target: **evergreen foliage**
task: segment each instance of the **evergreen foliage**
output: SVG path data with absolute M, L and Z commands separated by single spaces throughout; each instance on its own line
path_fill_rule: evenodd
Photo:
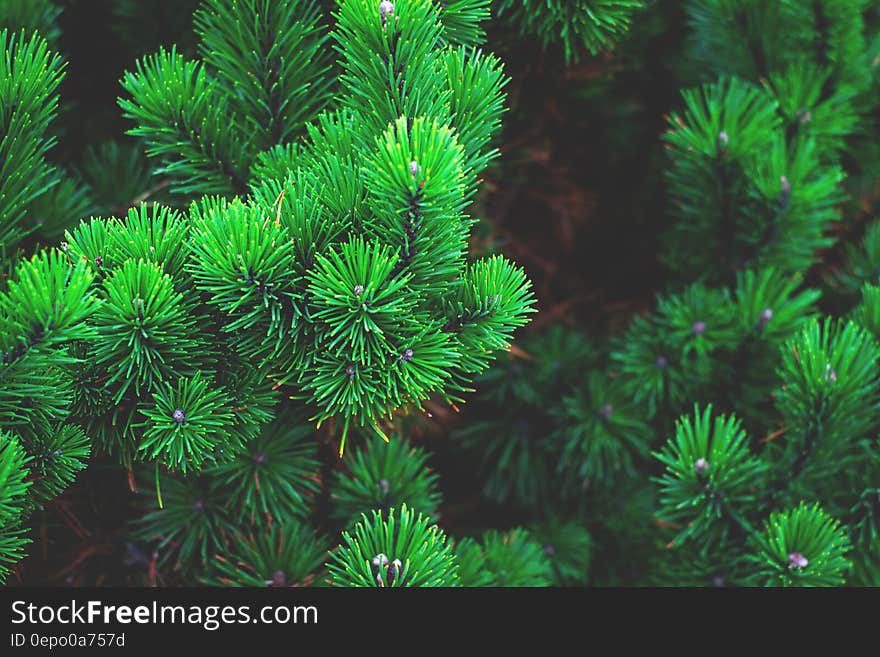
M 392 508 L 398 508 L 405 503 L 414 510 L 435 518 L 442 499 L 438 486 L 438 476 L 427 467 L 428 454 L 421 448 L 410 446 L 403 438 L 397 438 L 388 443 L 372 440 L 346 459 L 346 471 L 338 471 L 330 487 L 333 506 L 332 515 L 348 527 L 354 525 L 365 512 L 376 510 L 386 513 Z
M 62 12 L 62 7 L 57 5 L 51 0 L 4 0 L 0 5 L 0 30 L 7 29 L 12 31 L 23 30 L 30 35 L 36 31 L 52 46 L 56 45 L 61 33 L 58 23 L 59 16 Z
M 128 53 L 114 108 L 129 137 L 109 134 L 74 153 L 56 147 L 76 132 L 60 96 L 66 61 L 56 51 L 65 15 L 53 2 L 0 1 L 0 551 L 0 580 L 8 577 L 36 534 L 28 528 L 94 459 L 127 471 L 137 498 L 126 541 L 152 549 L 151 574 L 163 582 L 220 586 L 813 586 L 880 585 L 880 226 L 876 212 L 880 154 L 874 138 L 880 117 L 880 40 L 876 9 L 866 0 L 691 0 L 687 2 L 463 0 L 204 0 L 179 4 L 113 0 L 109 28 Z M 606 298 L 605 291 L 561 301 L 552 297 L 557 265 L 532 256 L 491 216 L 507 186 L 541 184 L 507 175 L 519 136 L 499 140 L 511 73 L 493 51 L 509 35 L 562 56 L 535 55 L 528 66 L 549 67 L 593 113 L 567 126 L 561 98 L 542 98 L 565 140 L 611 155 L 610 171 L 635 158 L 647 163 L 619 186 L 633 199 L 602 199 L 594 214 L 604 224 L 630 204 L 647 203 L 653 223 L 628 241 L 656 241 L 657 281 L 641 281 L 637 300 Z M 627 95 L 659 34 L 678 21 L 683 50 L 660 65 L 673 89 Z M 541 326 L 522 331 L 539 304 L 527 272 L 499 252 L 508 246 L 543 276 Z M 603 112 L 610 132 L 600 138 L 577 131 Z M 539 116 L 528 157 L 541 160 Z M 531 220 L 559 242 L 558 233 L 537 212 Z M 645 200 L 644 186 L 657 186 L 657 204 Z M 643 146 L 653 128 L 657 158 Z M 566 169 L 550 155 L 544 164 L 557 173 Z
M 458 559 L 441 529 L 430 523 L 429 518 L 402 505 L 398 510 L 392 509 L 385 514 L 375 510 L 369 518 L 365 515 L 351 532 L 345 531 L 342 535 L 343 542 L 332 554 L 327 566 L 330 573 L 330 583 L 335 586 L 382 587 L 419 586 L 459 586 Z
M 489 581 L 484 585 L 491 586 L 518 587 L 533 587 L 550 586 L 551 570 L 550 562 L 543 547 L 532 539 L 528 531 L 521 528 L 516 528 L 506 532 L 500 532 L 496 530 L 490 530 L 484 533 L 481 539 L 482 555 L 484 562 L 483 566 L 489 573 Z
M 9 566 L 19 559 L 26 542 L 23 523 L 33 511 L 65 489 L 85 466 L 91 450 L 90 442 L 80 427 L 70 423 L 76 374 L 82 362 L 72 347 L 91 334 L 87 321 L 97 307 L 96 299 L 88 293 L 93 277 L 84 265 L 69 265 L 61 252 L 44 251 L 17 263 L 12 275 L 0 292 L 0 424 L 0 526 L 0 576 L 5 576 Z
M 704 279 L 713 282 L 730 282 L 735 273 L 749 267 L 774 266 L 786 272 L 799 272 L 810 266 L 817 251 L 831 244 L 825 236 L 830 224 L 837 219 L 842 173 L 838 168 L 825 166 L 815 139 L 792 137 L 786 135 L 778 102 L 758 87 L 737 78 L 722 78 L 719 82 L 684 92 L 685 111 L 683 117 L 673 113 L 666 139 L 676 156 L 669 171 L 670 194 L 677 209 L 675 225 L 667 236 L 669 244 L 666 254 L 668 267 L 681 273 L 685 280 Z
M 551 44 L 561 43 L 566 62 L 578 61 L 583 55 L 583 49 L 593 54 L 612 48 L 615 40 L 628 31 L 634 12 L 644 5 L 641 0 L 543 0 L 539 2 L 528 2 L 524 0 L 499 0 L 496 11 L 498 16 L 514 22 L 521 34 L 535 35 L 545 49 Z
M 590 583 L 614 581 L 682 586 L 764 586 L 868 584 L 877 583 L 875 482 L 877 474 L 876 366 L 878 354 L 877 229 L 870 215 L 860 244 L 845 243 L 848 220 L 859 211 L 850 200 L 875 170 L 876 154 L 860 144 L 876 117 L 877 97 L 863 3 L 718 2 L 688 2 L 690 65 L 681 66 L 682 100 L 665 120 L 665 178 L 670 205 L 660 256 L 671 283 L 657 297 L 653 311 L 634 316 L 626 329 L 607 336 L 572 333 L 566 357 L 557 357 L 558 327 L 519 340 L 519 357 L 489 370 L 481 379 L 487 382 L 461 432 L 463 447 L 482 460 L 486 499 L 521 506 L 520 517 L 538 517 L 550 503 L 562 513 L 554 522 L 586 523 L 595 551 L 581 571 Z M 636 566 L 626 567 L 623 552 L 610 552 L 621 541 L 620 524 L 593 520 L 606 503 L 611 495 Z M 463 574 L 475 572 L 477 544 L 464 542 Z M 839 239 L 844 248 L 831 269 L 820 265 Z M 660 466 L 652 491 L 632 484 Z M 615 441 L 605 436 L 619 408 L 623 412 Z M 567 377 L 558 362 L 568 362 L 580 377 Z M 596 573 L 597 561 L 615 572 Z M 595 344 L 592 353 L 575 344 Z
M 846 557 L 849 546 L 848 538 L 841 529 L 838 522 L 830 518 L 820 507 L 802 505 L 790 511 L 771 515 L 757 543 L 756 554 L 751 557 L 758 565 L 753 580 L 758 584 L 781 586 L 834 586 L 844 583 L 844 576 L 850 565 Z
M 172 50 L 146 57 L 122 83 L 134 98 L 120 102 L 125 114 L 139 123 L 132 133 L 146 138 L 149 155 L 163 159 L 159 172 L 178 181 L 173 189 L 185 194 L 246 194 L 251 161 L 259 161 L 248 200 L 206 197 L 192 205 L 186 225 L 193 237 L 189 260 L 182 269 L 166 264 L 163 278 L 157 268 L 130 264 L 107 280 L 135 331 L 143 320 L 163 335 L 161 354 L 144 354 L 157 366 L 119 369 L 136 378 L 120 385 L 114 403 L 133 390 L 136 397 L 169 375 L 160 364 L 174 362 L 177 372 L 195 368 L 212 345 L 197 346 L 196 336 L 210 335 L 279 384 L 295 384 L 313 407 L 318 423 L 337 417 L 342 427 L 341 448 L 351 424 L 374 429 L 399 406 L 419 403 L 436 391 L 452 399 L 468 388 L 468 378 L 487 366 L 491 353 L 508 345 L 513 329 L 524 324 L 533 299 L 524 273 L 500 256 L 467 264 L 464 255 L 470 221 L 464 213 L 480 170 L 495 153 L 484 148 L 500 120 L 502 78 L 497 61 L 447 43 L 436 6 L 416 0 L 396 4 L 393 22 L 377 8 L 356 1 L 340 3 L 333 38 L 342 57 L 340 105 L 307 128 L 310 141 L 286 144 L 325 103 L 320 101 L 333 80 L 323 62 L 328 50 L 311 3 L 291 3 L 291 11 L 260 12 L 254 3 L 236 4 L 234 8 L 208 3 L 195 16 L 205 63 L 187 61 Z M 264 56 L 285 61 L 311 48 L 310 64 L 285 77 L 284 89 L 242 67 L 231 44 L 263 39 L 283 28 L 291 38 Z M 190 437 L 188 424 L 164 427 L 205 453 L 235 432 L 218 420 L 210 432 L 216 438 Z M 182 468 L 190 457 L 150 428 L 149 455 Z M 142 293 L 133 287 L 133 276 L 164 287 L 153 313 L 129 308 Z M 195 404 L 211 404 L 205 384 L 181 384 Z M 270 97 L 293 98 L 294 92 L 309 95 L 314 107 L 296 103 L 275 108 Z M 394 67 L 400 81 L 388 97 L 387 57 L 400 59 Z M 236 33 L 238 23 L 251 25 L 257 13 L 272 26 L 253 25 L 256 35 Z M 269 130 L 252 138 L 246 122 L 255 120 Z M 166 389 L 157 400 L 160 416 L 174 396 Z M 80 236 L 68 240 L 87 255 Z M 111 349 L 104 349 L 103 363 L 117 358 Z M 118 257 L 100 253 L 105 267 Z
M 0 302 L 5 331 L 3 421 L 34 453 L 30 466 L 47 479 L 31 488 L 35 500 L 49 499 L 72 480 L 91 444 L 154 481 L 152 507 L 137 523 L 136 537 L 155 543 L 160 562 L 197 577 L 230 542 L 251 555 L 262 550 L 233 524 L 271 522 L 284 534 L 291 518 L 307 521 L 322 481 L 311 429 L 301 417 L 329 426 L 341 454 L 351 427 L 388 439 L 396 414 L 436 396 L 452 402 L 471 390 L 472 381 L 527 321 L 535 300 L 524 272 L 500 255 L 469 260 L 470 208 L 482 170 L 499 154 L 491 145 L 503 115 L 505 78 L 498 59 L 475 48 L 483 39 L 488 3 L 458 2 L 441 8 L 428 0 L 402 0 L 393 6 L 357 0 L 341 1 L 330 23 L 318 3 L 204 0 L 193 15 L 199 60 L 171 46 L 140 59 L 123 77 L 120 107 L 152 163 L 145 165 L 136 149 L 113 141 L 89 152 L 78 169 L 103 208 L 120 212 L 114 216 L 94 216 L 64 230 L 61 252 L 42 252 L 20 268 Z M 27 148 L 3 160 L 16 175 L 4 175 L 3 247 L 25 236 L 30 202 L 46 203 L 53 185 L 70 218 L 90 214 L 76 187 L 65 187 L 46 158 L 62 65 L 41 38 L 3 32 L 8 131 L 7 148 Z M 417 455 L 393 446 L 388 463 L 398 499 L 433 514 L 440 500 L 434 476 L 425 472 L 416 484 L 404 479 L 423 469 Z M 379 452 L 355 463 L 335 516 L 340 519 L 392 504 L 357 490 Z M 135 203 L 150 173 L 173 193 L 166 203 Z M 118 167 L 122 187 L 110 188 L 103 179 L 108 167 Z M 242 581 L 228 569 L 205 580 Z M 134 8 L 120 1 L 117 15 L 133 16 Z M 38 388 L 44 396 L 36 407 L 28 401 Z
M 2 106 L 0 117 L 0 218 L 0 257 L 11 257 L 17 244 L 34 226 L 28 224 L 29 206 L 59 182 L 55 168 L 47 161 L 46 155 L 55 143 L 55 139 L 48 129 L 58 110 L 57 89 L 63 75 L 63 63 L 60 56 L 50 50 L 46 40 L 36 33 L 3 29 L 0 33 L 0 44 L 3 54 L 0 64 L 0 102 Z
M 585 525 L 575 522 L 564 522 L 557 516 L 551 516 L 546 522 L 530 530 L 533 539 L 540 543 L 549 562 L 552 574 L 552 584 L 558 586 L 581 586 L 589 581 L 589 568 L 593 550 L 593 539 Z
M 268 532 L 262 530 L 234 536 L 226 554 L 216 556 L 215 573 L 207 583 L 220 586 L 265 587 L 300 586 L 311 584 L 316 578 L 315 574 L 322 566 L 326 549 L 308 526 L 293 523 L 275 526 Z

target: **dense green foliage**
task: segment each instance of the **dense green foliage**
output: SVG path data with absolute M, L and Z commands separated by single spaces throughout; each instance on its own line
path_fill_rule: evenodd
M 289 423 L 291 409 L 299 408 L 318 424 L 333 422 L 341 455 L 351 426 L 367 430 L 387 441 L 386 429 L 403 408 L 419 408 L 432 394 L 455 401 L 526 321 L 534 301 L 526 274 L 500 255 L 469 261 L 466 240 L 474 220 L 467 215 L 479 174 L 497 154 L 489 142 L 500 125 L 505 80 L 499 60 L 469 46 L 481 40 L 486 3 L 452 5 L 442 12 L 427 0 L 401 0 L 396 6 L 349 0 L 339 4 L 332 33 L 312 0 L 279 4 L 266 2 L 202 2 L 194 18 L 201 62 L 187 58 L 172 48 L 142 58 L 123 79 L 122 114 L 136 123 L 128 133 L 142 139 L 155 176 L 167 177 L 172 203 L 133 206 L 123 217 L 90 217 L 66 231 L 60 253 L 46 252 L 20 264 L 0 302 L 4 322 L 4 425 L 17 430 L 47 481 L 30 489 L 36 500 L 50 497 L 68 483 L 88 452 L 88 437 L 130 469 L 137 461 L 155 464 L 156 500 L 163 508 L 162 479 L 180 473 L 166 486 L 167 509 L 160 508 L 143 519 L 144 531 L 178 547 L 184 563 L 196 555 L 204 562 L 229 534 L 225 518 L 276 518 L 285 533 L 288 516 L 307 516 L 303 497 L 315 492 L 316 463 L 292 441 L 309 433 Z M 58 182 L 44 154 L 53 143 L 47 129 L 56 107 L 61 61 L 40 38 L 4 33 L 4 247 L 22 238 L 28 204 Z M 136 160 L 126 160 L 118 147 L 107 146 L 99 156 L 108 162 L 127 161 L 131 181 L 142 177 Z M 235 509 L 216 509 L 201 498 L 232 487 Z M 369 508 L 371 497 L 349 502 L 349 516 Z M 205 510 L 205 523 L 188 523 L 184 509 Z M 26 403 L 42 385 L 58 398 Z M 436 507 L 438 493 L 425 491 L 427 506 Z M 11 508 L 3 526 L 20 521 Z
M 659 256 L 668 278 L 651 311 L 633 317 L 625 331 L 590 336 L 556 327 L 520 341 L 523 354 L 483 375 L 476 417 L 461 430 L 462 446 L 482 462 L 487 496 L 520 509 L 524 517 L 539 523 L 549 505 L 565 509 L 563 518 L 587 523 L 594 547 L 591 583 L 657 583 L 667 585 L 821 586 L 878 583 L 876 482 L 880 472 L 877 405 L 878 317 L 876 223 L 867 224 L 861 246 L 835 250 L 855 222 L 866 222 L 855 196 L 864 204 L 879 159 L 870 144 L 877 113 L 876 13 L 869 3 L 723 2 L 696 0 L 685 6 L 689 27 L 679 78 L 684 88 L 679 106 L 666 116 L 663 165 L 670 220 L 663 231 Z M 628 557 L 639 559 L 638 569 L 620 569 Z M 609 499 L 623 519 L 607 513 Z M 657 2 L 651 9 L 656 17 L 664 8 Z
M 133 497 L 122 540 L 148 582 L 231 586 L 825 586 L 880 585 L 880 223 L 875 220 L 880 174 L 880 11 L 867 0 L 556 1 L 482 0 L 204 0 L 179 4 L 113 0 L 109 26 L 129 57 L 113 88 L 120 129 L 78 150 L 65 90 L 66 54 L 59 48 L 69 6 L 0 1 L 0 469 L 0 579 L 10 574 L 36 533 L 27 528 L 93 463 L 127 473 Z M 536 190 L 518 159 L 542 160 L 555 175 L 566 168 L 539 147 L 521 156 L 532 123 L 604 161 L 578 181 L 636 158 L 648 162 L 596 205 L 598 216 L 658 192 L 639 235 L 621 227 L 624 245 L 652 237 L 658 276 L 637 286 L 648 301 L 594 303 L 588 322 L 553 295 L 563 288 L 591 299 L 579 274 L 560 284 L 530 252 L 492 214 L 511 185 Z M 510 42 L 545 51 L 528 58 L 575 97 L 543 99 L 551 128 L 493 51 Z M 638 72 L 667 33 L 678 39 L 676 56 L 661 64 L 671 88 L 645 118 Z M 600 138 L 573 115 L 585 106 L 611 126 Z M 561 243 L 572 236 L 535 215 L 529 221 Z M 626 278 L 610 255 L 606 278 Z M 529 275 L 501 252 L 525 256 Z M 553 186 L 544 195 L 562 205 Z
M 594 55 L 613 46 L 614 41 L 628 30 L 635 11 L 644 5 L 643 0 L 541 0 L 535 3 L 524 0 L 497 0 L 496 8 L 497 15 L 514 23 L 521 34 L 535 35 L 544 48 L 553 45 L 561 46 L 566 61 L 576 61 L 582 57 L 584 48 Z

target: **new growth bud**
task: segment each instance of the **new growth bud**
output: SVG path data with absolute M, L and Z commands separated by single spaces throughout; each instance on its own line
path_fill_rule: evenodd
M 697 336 L 701 336 L 705 334 L 706 330 L 706 322 L 700 320 L 693 323 L 691 327 L 692 333 Z
M 174 422 L 178 424 L 184 424 L 186 420 L 186 416 L 183 410 L 178 408 L 174 410 L 171 416 Z
M 385 587 L 387 578 L 387 585 L 391 585 L 400 576 L 402 569 L 402 563 L 399 559 L 395 559 L 389 564 L 388 558 L 385 554 L 381 553 L 375 556 L 372 561 L 373 566 L 377 568 L 376 580 L 378 587 Z M 385 578 L 383 578 L 383 568 L 385 571 Z
M 800 569 L 804 568 L 808 565 L 808 561 L 806 557 L 799 552 L 793 552 L 788 554 L 789 567 L 793 569 Z
M 410 164 L 410 170 L 413 177 L 413 178 L 417 178 L 419 171 L 419 166 L 417 162 L 415 161 L 411 161 Z
M 826 365 L 826 370 L 825 377 L 826 381 L 831 383 L 835 382 L 837 378 L 836 371 L 832 369 L 830 363 Z
M 780 199 L 780 205 L 784 210 L 788 205 L 789 201 L 791 192 L 791 185 L 789 181 L 786 176 L 781 176 L 780 179 L 781 188 Z
M 402 564 L 399 559 L 395 559 L 388 567 L 386 573 L 387 581 L 389 585 L 393 584 L 399 578 L 402 568 Z
M 725 131 L 721 131 L 718 136 L 717 141 L 720 148 L 726 148 L 729 144 L 730 140 L 729 135 Z
M 387 16 L 394 13 L 394 7 L 393 3 L 388 0 L 381 0 L 379 7 L 379 11 L 382 22 L 383 28 L 385 28 L 387 24 Z
M 698 476 L 703 476 L 708 473 L 710 469 L 710 465 L 708 461 L 703 458 L 698 458 L 694 465 L 694 470 Z
M 773 311 L 769 308 L 765 308 L 759 315 L 759 325 L 762 327 L 766 326 L 773 317 Z
M 782 193 L 786 195 L 790 194 L 791 190 L 791 185 L 789 181 L 786 176 L 781 176 L 780 181 L 782 189 Z

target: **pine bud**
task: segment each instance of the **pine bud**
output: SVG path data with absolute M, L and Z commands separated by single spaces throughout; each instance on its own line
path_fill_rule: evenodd
M 272 574 L 272 579 L 267 582 L 267 585 L 273 587 L 285 587 L 287 583 L 285 573 L 281 570 L 277 570 Z
M 808 561 L 804 555 L 799 552 L 793 552 L 788 554 L 789 567 L 795 569 L 800 569 L 804 568 L 808 565 Z
M 411 161 L 410 164 L 410 170 L 413 177 L 414 178 L 418 177 L 419 170 L 419 166 L 416 161 Z
M 791 190 L 791 186 L 790 182 L 785 175 L 780 177 L 780 182 L 782 189 L 782 194 L 786 195 L 790 194 Z
M 783 209 L 787 207 L 789 202 L 791 191 L 791 185 L 789 181 L 786 176 L 781 176 L 780 179 L 781 188 L 780 199 L 780 205 Z
M 724 578 L 720 575 L 716 575 L 712 577 L 711 583 L 715 587 L 723 587 L 725 583 Z
M 401 356 L 401 360 L 405 361 L 406 362 L 411 362 L 413 359 L 414 352 L 411 348 L 407 348 L 403 353 Z
M 377 585 L 380 587 L 384 587 L 385 586 L 381 573 L 377 573 L 376 578 Z
M 703 320 L 698 320 L 692 324 L 691 329 L 693 334 L 697 336 L 701 336 L 705 334 L 706 330 L 706 324 Z
M 178 424 L 184 424 L 186 420 L 186 416 L 183 410 L 178 408 L 174 410 L 171 416 L 174 422 Z
M 551 557 L 555 556 L 556 552 L 555 548 L 551 545 L 547 545 L 546 547 L 545 545 L 544 551 L 546 555 Z
M 704 476 L 710 469 L 710 465 L 708 461 L 703 458 L 698 458 L 694 465 L 694 470 L 698 476 Z
M 373 558 L 372 562 L 374 566 L 381 568 L 387 565 L 388 561 L 387 556 L 383 553 L 379 553 Z
M 345 370 L 346 373 L 350 379 L 354 379 L 356 375 L 356 371 L 353 365 L 348 365 Z
M 726 148 L 729 144 L 730 139 L 728 133 L 721 131 L 718 136 L 717 142 L 720 148 Z
M 353 288 L 353 292 L 355 296 L 360 296 L 360 294 L 364 292 L 364 288 L 362 285 L 358 284 Z
M 387 495 L 390 490 L 390 482 L 386 479 L 381 479 L 379 482 L 379 488 L 382 493 Z
M 830 363 L 826 365 L 826 373 L 825 377 L 827 381 L 832 383 L 836 381 L 837 378 L 836 371 L 832 369 Z
M 664 369 L 668 366 L 668 362 L 666 358 L 662 355 L 658 355 L 655 360 L 655 366 L 659 369 Z
M 381 0 L 379 7 L 379 11 L 382 22 L 383 28 L 386 26 L 387 16 L 394 13 L 394 7 L 393 3 L 388 0 Z
M 613 405 L 609 403 L 603 405 L 599 411 L 599 415 L 603 418 L 607 420 L 612 416 L 613 412 Z
M 387 572 L 387 580 L 389 585 L 398 580 L 402 569 L 402 564 L 399 559 L 395 559 L 388 567 Z
M 767 325 L 773 316 L 773 311 L 769 308 L 765 308 L 759 315 L 759 324 L 763 327 Z

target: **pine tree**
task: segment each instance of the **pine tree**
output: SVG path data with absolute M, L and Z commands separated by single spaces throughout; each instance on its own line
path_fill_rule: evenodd
M 566 62 L 578 61 L 583 55 L 583 49 L 593 54 L 609 49 L 617 38 L 627 32 L 636 10 L 643 6 L 642 0 L 547 0 L 537 3 L 520 0 L 501 0 L 495 4 L 497 15 L 515 23 L 520 33 L 536 36 L 544 48 L 560 42 Z
M 522 518 L 550 505 L 573 523 L 587 522 L 594 547 L 590 579 L 693 586 L 734 585 L 762 586 L 876 584 L 878 563 L 869 542 L 877 537 L 875 375 L 878 331 L 876 225 L 869 224 L 861 246 L 847 246 L 842 268 L 818 271 L 827 284 L 817 290 L 815 269 L 843 234 L 854 208 L 847 195 L 860 192 L 855 181 L 869 178 L 877 157 L 855 143 L 875 118 L 877 104 L 863 17 L 866 4 L 764 2 L 688 2 L 690 67 L 681 67 L 682 107 L 669 113 L 664 141 L 669 216 L 660 254 L 670 280 L 651 311 L 635 316 L 626 330 L 606 337 L 574 333 L 565 356 L 557 356 L 558 332 L 551 330 L 518 343 L 525 355 L 482 376 L 493 384 L 480 397 L 461 434 L 471 454 L 485 455 L 486 499 L 520 501 Z M 627 528 L 627 552 L 612 550 L 622 542 L 616 523 L 590 521 L 610 493 Z M 635 484 L 660 465 L 652 490 Z M 623 414 L 614 442 L 605 437 L 619 411 Z M 566 477 L 581 472 L 581 487 L 568 487 Z M 569 364 L 581 377 L 567 377 L 559 363 Z M 588 509 L 566 500 L 587 495 Z M 596 344 L 592 353 L 576 349 L 577 342 Z M 842 317 L 821 316 L 834 305 Z M 553 363 L 554 375 L 541 374 Z
M 880 23 L 871 2 L 730 0 L 561 2 L 389 0 L 205 0 L 178 4 L 113 0 L 106 28 L 130 59 L 114 93 L 128 135 L 105 133 L 80 152 L 66 148 L 76 99 L 60 98 L 67 47 L 59 5 L 0 2 L 0 467 L 0 577 L 6 578 L 26 552 L 43 509 L 68 488 L 92 458 L 127 474 L 134 498 L 124 544 L 147 557 L 150 582 L 223 586 L 831 586 L 880 584 L 880 441 L 880 228 L 875 216 L 880 155 L 873 138 L 880 115 Z M 600 228 L 569 232 L 574 263 L 530 252 L 529 236 L 495 223 L 499 195 L 519 184 L 564 207 L 566 184 L 586 196 L 618 173 L 623 178 L 585 210 Z M 499 140 L 511 73 L 492 52 L 536 49 L 528 63 L 566 91 L 549 97 L 526 75 L 505 143 Z M 596 265 L 616 281 L 645 253 L 658 262 L 645 264 L 634 300 L 610 283 L 582 295 L 593 280 L 572 269 L 612 245 Z M 522 331 L 538 304 L 528 276 L 501 253 L 523 255 L 541 278 L 542 325 Z M 545 190 L 516 159 L 521 152 L 565 179 Z M 560 125 L 553 139 L 590 152 L 569 167 L 541 140 Z M 548 219 L 527 202 L 519 212 L 547 233 Z M 612 225 L 640 203 L 638 218 Z M 654 75 L 669 88 L 641 88 Z
M 160 538 L 162 561 L 193 569 L 211 561 L 222 540 L 248 541 L 231 530 L 236 519 L 275 518 L 286 536 L 289 516 L 307 517 L 316 463 L 287 443 L 293 435 L 271 420 L 300 407 L 319 425 L 332 422 L 341 455 L 351 426 L 387 438 L 396 411 L 419 406 L 433 393 L 455 401 L 526 321 L 534 300 L 524 273 L 501 256 L 467 261 L 467 237 L 473 220 L 466 214 L 483 168 L 498 154 L 489 143 L 500 125 L 505 79 L 498 60 L 472 47 L 481 37 L 485 6 L 464 4 L 440 9 L 428 0 L 402 0 L 394 5 L 352 0 L 340 3 L 332 36 L 327 33 L 316 3 L 203 2 L 194 16 L 201 61 L 188 60 L 172 48 L 144 57 L 121 82 L 128 95 L 119 104 L 163 176 L 187 208 L 147 204 L 131 208 L 124 217 L 92 218 L 67 231 L 61 254 L 38 256 L 18 275 L 45 304 L 42 333 L 5 346 L 17 358 L 43 338 L 54 348 L 46 377 L 75 362 L 57 407 L 41 411 L 47 424 L 69 416 L 71 430 L 57 434 L 66 446 L 90 435 L 100 451 L 114 454 L 125 467 L 152 463 L 155 500 L 159 507 L 144 517 L 139 535 Z M 29 327 L 13 294 L 3 320 Z M 58 291 L 78 295 L 68 311 L 53 310 Z M 234 492 L 230 507 L 210 501 L 230 486 Z M 67 480 L 72 466 L 40 465 Z M 63 337 L 73 343 L 64 359 L 58 356 Z M 31 57 L 48 58 L 44 44 Z M 204 521 L 191 522 L 195 507 Z
M 328 567 L 331 584 L 335 586 L 356 586 L 360 587 L 441 586 L 451 587 L 459 585 L 458 558 L 443 532 L 426 517 L 402 505 L 399 510 L 391 509 L 386 515 L 375 511 L 369 519 L 365 514 L 352 533 L 343 532 L 343 542 L 332 555 Z

